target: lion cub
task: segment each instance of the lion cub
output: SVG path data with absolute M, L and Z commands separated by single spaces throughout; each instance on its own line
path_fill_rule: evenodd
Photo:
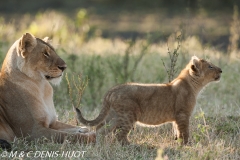
M 189 120 L 194 107 L 195 106 L 197 97 L 200 91 L 210 82 L 220 80 L 222 70 L 218 67 L 207 61 L 194 56 L 187 65 L 181 72 L 179 76 L 170 83 L 164 84 L 151 84 L 129 83 L 116 86 L 109 90 L 106 94 L 103 101 L 103 107 L 99 115 L 95 120 L 89 121 L 84 119 L 79 109 L 76 108 L 78 119 L 83 124 L 91 126 L 97 126 L 97 133 L 105 135 L 107 132 L 116 131 L 116 136 L 118 140 L 124 144 L 128 144 L 129 142 L 127 138 L 128 133 L 133 127 L 136 121 L 148 125 L 159 125 L 168 122 L 172 122 L 174 129 L 176 139 L 181 138 L 183 144 L 188 143 L 189 131 Z M 108 127 L 102 127 L 105 123 Z

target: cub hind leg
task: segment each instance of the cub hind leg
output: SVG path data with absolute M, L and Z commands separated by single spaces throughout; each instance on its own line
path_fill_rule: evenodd
M 117 140 L 122 144 L 125 145 L 131 144 L 130 143 L 128 139 L 128 134 L 132 128 L 131 126 L 124 124 L 120 125 L 119 124 L 116 128 L 115 132 Z
M 104 136 L 113 131 L 116 127 L 116 120 L 113 119 L 108 121 L 103 122 L 97 126 L 96 131 L 97 129 L 97 134 L 101 134 L 100 135 Z
M 128 135 L 130 131 L 130 130 L 134 128 L 134 125 L 136 121 L 135 118 L 134 113 L 127 113 L 129 114 L 125 114 L 121 117 L 119 117 L 116 129 L 115 130 L 116 137 L 118 141 L 122 143 L 124 145 L 126 145 L 130 143 L 128 139 Z
M 130 112 L 127 116 L 125 113 L 125 116 L 120 116 L 114 111 L 113 111 L 107 116 L 106 120 L 97 126 L 97 135 L 102 137 L 107 135 L 108 133 L 113 132 L 115 135 L 118 141 L 124 145 L 125 145 L 129 144 L 128 137 L 127 139 L 128 134 L 133 127 L 136 121 L 134 119 L 131 113 Z
M 97 138 L 98 140 L 96 141 L 100 142 L 104 140 L 109 134 L 111 132 L 116 128 L 117 120 L 117 115 L 115 111 L 111 110 L 106 118 L 106 120 L 101 123 L 98 126 L 97 124 L 96 131 Z

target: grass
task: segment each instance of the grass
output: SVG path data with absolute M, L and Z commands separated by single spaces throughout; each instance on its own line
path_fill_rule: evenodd
M 50 140 L 43 139 L 35 142 L 28 143 L 22 139 L 17 139 L 13 144 L 13 150 L 18 152 L 23 151 L 27 153 L 30 151 L 58 151 L 62 153 L 68 151 L 68 155 L 64 157 L 43 158 L 50 159 L 79 159 L 79 157 L 71 157 L 70 152 L 85 151 L 82 159 L 134 159 L 138 160 L 145 159 L 154 159 L 158 156 L 159 159 L 240 159 L 240 112 L 239 107 L 240 103 L 239 82 L 239 78 L 240 66 L 238 58 L 232 59 L 221 50 L 217 50 L 212 46 L 203 46 L 197 37 L 190 36 L 182 39 L 178 57 L 176 64 L 176 76 L 180 71 L 188 62 L 193 54 L 203 58 L 210 59 L 213 63 L 222 68 L 223 74 L 220 82 L 209 84 L 200 95 L 190 122 L 190 140 L 191 144 L 187 146 L 180 146 L 177 141 L 173 141 L 173 136 L 172 129 L 170 124 L 166 124 L 159 127 L 147 128 L 138 126 L 129 134 L 129 138 L 132 144 L 128 146 L 122 146 L 116 142 L 112 142 L 111 136 L 106 142 L 98 142 L 94 145 L 71 144 L 67 142 L 63 144 L 55 144 Z M 58 54 L 65 60 L 68 65 L 67 73 L 70 77 L 73 75 L 80 75 L 83 80 L 87 79 L 88 83 L 83 93 L 80 106 L 82 108 L 84 116 L 91 119 L 97 116 L 101 107 L 101 100 L 104 94 L 108 89 L 117 84 L 132 81 L 146 83 L 163 83 L 168 82 L 168 77 L 162 62 L 163 60 L 167 66 L 170 66 L 168 55 L 168 47 L 171 51 L 177 48 L 178 44 L 176 41 L 169 39 L 167 46 L 167 42 L 152 43 L 150 34 L 143 40 L 138 39 L 134 42 L 117 39 L 110 40 L 101 38 L 96 35 L 90 39 L 91 25 L 86 32 L 87 20 L 86 22 L 79 12 L 80 19 L 73 21 L 61 13 L 54 12 L 50 12 L 29 17 L 26 15 L 23 21 L 16 27 L 14 23 L 6 23 L 2 18 L 0 26 L 0 60 L 3 61 L 4 56 L 11 44 L 25 32 L 33 32 L 36 36 L 41 37 L 49 36 L 53 39 L 52 43 L 57 49 Z M 58 86 L 54 87 L 54 102 L 60 120 L 64 122 L 76 125 L 75 115 L 72 109 L 67 80 L 63 79 L 62 83 Z M 54 19 L 46 22 L 45 17 Z

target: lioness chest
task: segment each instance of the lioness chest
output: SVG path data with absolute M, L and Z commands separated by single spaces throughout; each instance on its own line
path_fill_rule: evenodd
M 22 102 L 24 103 L 25 107 L 23 108 L 26 108 L 33 118 L 35 122 L 48 128 L 51 124 L 55 122 L 57 118 L 56 113 L 54 106 L 53 99 L 53 92 L 52 88 L 49 83 L 36 84 L 29 82 L 29 85 L 27 86 L 19 82 L 17 85 L 21 87 L 20 91 L 21 90 L 25 90 L 20 92 L 25 94 L 26 95 L 22 96 Z
M 39 106 L 39 112 L 35 112 L 34 114 L 38 114 L 36 116 L 42 124 L 44 127 L 50 128 L 48 127 L 57 120 L 57 117 L 53 101 L 53 91 L 51 86 L 49 85 L 51 84 L 45 84 L 43 88 L 41 89 L 42 91 L 42 95 L 40 97 L 41 104 Z

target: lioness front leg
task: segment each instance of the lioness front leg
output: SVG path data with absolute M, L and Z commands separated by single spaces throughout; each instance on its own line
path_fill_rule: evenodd
M 89 129 L 85 127 L 79 127 L 75 126 L 60 122 L 61 121 L 55 121 L 55 123 L 54 123 L 49 127 L 56 130 L 67 132 L 70 133 L 85 133 L 89 132 Z
M 176 120 L 177 136 L 179 137 L 176 137 L 182 140 L 181 144 L 182 142 L 182 144 L 186 144 L 188 143 L 189 133 L 189 116 L 185 115 L 187 114 L 180 113 L 179 115 L 178 113 Z
M 71 142 L 88 143 L 94 142 L 95 144 L 96 138 L 96 134 L 92 132 L 84 133 L 76 133 L 74 134 L 52 129 L 50 128 L 40 127 L 42 128 L 36 129 L 36 131 L 31 135 L 29 140 L 35 140 L 33 139 L 44 137 L 58 143 L 62 143 L 67 139 L 71 141 Z

